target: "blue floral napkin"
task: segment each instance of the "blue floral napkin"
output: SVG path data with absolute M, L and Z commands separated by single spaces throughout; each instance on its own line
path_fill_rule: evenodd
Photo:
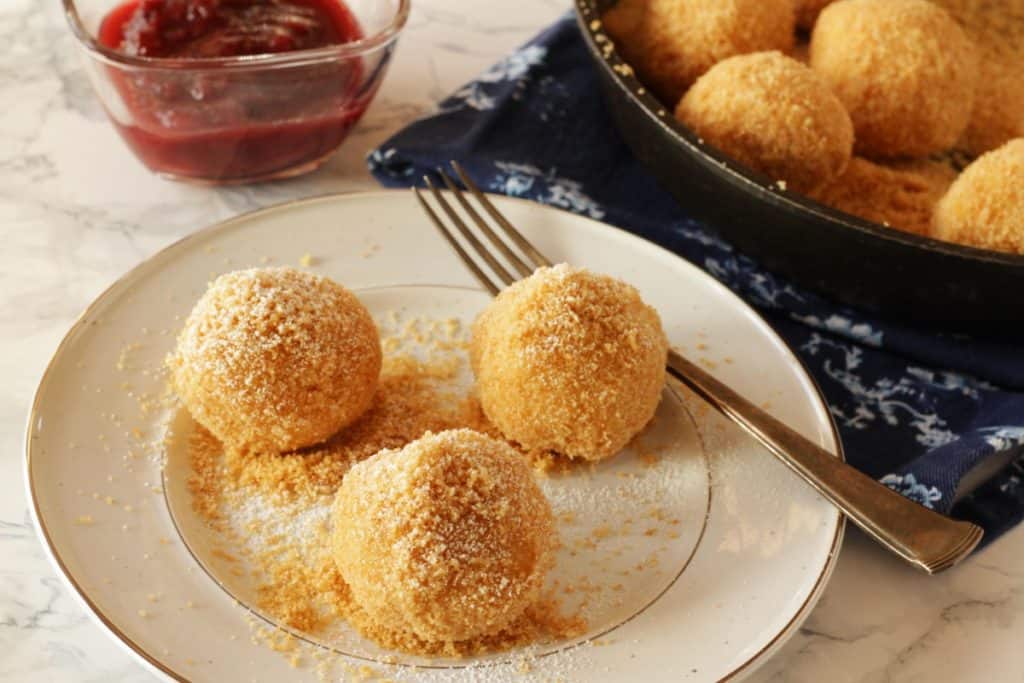
M 826 395 L 851 464 L 925 506 L 983 525 L 988 542 L 1024 518 L 1024 456 L 1024 346 L 1018 343 L 980 340 L 916 328 L 845 308 L 767 272 L 719 238 L 713 227 L 693 220 L 634 159 L 605 112 L 594 67 L 572 16 L 565 17 L 442 102 L 437 111 L 411 124 L 369 155 L 369 168 L 384 186 L 407 186 L 419 183 L 422 175 L 453 159 L 460 161 L 479 184 L 489 190 L 557 206 L 620 226 L 670 249 L 721 280 L 758 309 L 804 361 Z M 978 488 L 954 501 L 964 475 L 993 457 L 1012 460 Z

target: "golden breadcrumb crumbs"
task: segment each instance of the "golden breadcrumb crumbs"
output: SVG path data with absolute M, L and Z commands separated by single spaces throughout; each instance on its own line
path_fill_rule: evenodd
M 298 540 L 286 534 L 264 533 L 260 522 L 253 520 L 243 532 L 260 538 L 259 551 L 248 551 L 239 533 L 229 527 L 227 509 L 243 507 L 255 492 L 261 495 L 285 516 L 331 500 L 351 466 L 382 450 L 400 448 L 429 431 L 466 428 L 497 436 L 474 398 L 446 388 L 463 363 L 451 354 L 466 351 L 465 330 L 455 321 L 408 321 L 403 328 L 392 318 L 397 330 L 391 353 L 384 359 L 379 385 L 368 410 L 355 423 L 320 446 L 287 454 L 260 453 L 227 448 L 198 424 L 189 438 L 188 449 L 193 471 L 189 481 L 194 509 L 220 533 L 233 552 L 218 547 L 213 553 L 226 561 L 243 559 L 254 568 L 257 590 L 257 606 L 289 627 L 312 634 L 323 633 L 341 618 L 383 647 L 428 656 L 466 656 L 528 644 L 543 639 L 568 638 L 582 633 L 587 625 L 576 613 L 563 616 L 559 602 L 551 595 L 543 595 L 518 618 L 497 633 L 462 641 L 431 641 L 383 626 L 358 606 L 330 555 L 330 529 L 325 524 L 316 525 L 314 537 Z M 432 353 L 425 362 L 397 351 L 405 342 L 415 342 Z M 550 453 L 533 453 L 526 455 L 532 466 L 557 468 Z M 283 644 L 266 633 L 257 639 L 276 650 Z
M 550 507 L 527 464 L 508 444 L 466 428 L 427 434 L 401 449 L 383 451 L 352 468 L 337 495 L 333 515 L 333 556 L 366 618 L 366 626 L 408 633 L 408 637 L 428 641 L 464 641 L 497 632 L 520 617 L 538 598 L 546 574 L 552 563 L 555 535 Z
M 966 168 L 937 206 L 933 221 L 934 232 L 940 239 L 978 247 L 1024 255 L 1024 138 L 1010 141 L 1001 147 L 983 155 Z
M 1024 137 L 1024 0 L 932 0 L 938 5 L 944 8 L 961 26 L 974 43 L 980 57 L 980 72 L 977 80 L 975 103 L 967 129 L 961 144 L 973 157 L 997 148 L 1013 138 Z
M 848 110 L 856 132 L 856 153 L 874 159 L 927 156 L 951 148 L 963 134 L 970 120 L 979 74 L 979 59 L 974 43 L 946 11 L 926 0 L 847 0 L 830 4 L 821 13 L 811 37 L 810 66 L 822 76 Z
M 563 264 L 543 269 L 503 290 L 474 322 L 470 356 L 484 412 L 506 437 L 530 450 L 552 451 L 583 460 L 600 460 L 618 453 L 653 417 L 664 389 L 667 342 L 657 311 L 644 303 L 636 289 L 619 280 Z
M 353 293 L 330 279 L 289 268 L 263 268 L 227 273 L 214 281 L 193 308 L 178 339 L 176 351 L 168 357 L 172 386 L 194 419 L 231 447 L 265 451 L 286 451 L 316 444 L 358 419 L 373 398 L 382 360 L 378 332 L 368 311 Z
M 942 170 L 935 169 L 943 165 L 937 162 L 934 168 L 926 168 L 922 162 L 891 167 L 872 162 L 855 156 L 844 173 L 833 181 L 811 193 L 813 199 L 844 212 L 893 228 L 921 235 L 929 235 L 931 231 L 932 213 L 935 205 L 948 183 L 949 171 L 944 178 Z
M 678 103 L 674 115 L 708 143 L 749 167 L 776 179 L 781 190 L 791 187 L 802 192 L 818 187 L 841 174 L 850 162 L 854 141 L 854 132 L 849 113 L 821 76 L 803 64 L 779 52 L 762 52 L 732 57 L 718 63 L 700 78 Z
M 690 85 L 715 64 L 734 55 L 774 49 L 787 51 L 793 46 L 795 30 L 795 8 L 792 0 L 619 0 L 602 17 L 604 28 L 615 41 L 620 54 L 637 70 L 642 81 L 668 105 L 674 106 Z M 609 41 L 607 53 L 613 47 Z

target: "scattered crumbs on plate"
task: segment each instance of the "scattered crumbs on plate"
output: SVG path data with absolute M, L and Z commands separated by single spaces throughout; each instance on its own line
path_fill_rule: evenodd
M 299 265 L 303 267 L 310 267 L 316 264 L 317 260 L 309 252 L 305 252 L 300 258 L 299 261 Z

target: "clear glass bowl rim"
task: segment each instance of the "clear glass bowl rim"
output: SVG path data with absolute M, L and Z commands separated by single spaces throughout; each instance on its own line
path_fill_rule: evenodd
M 410 10 L 411 0 L 398 0 L 397 10 L 388 25 L 372 35 L 346 43 L 311 49 L 269 54 L 210 58 L 158 58 L 127 55 L 101 45 L 83 24 L 75 6 L 75 0 L 62 0 L 65 15 L 71 29 L 80 44 L 94 57 L 113 65 L 133 68 L 199 70 L 210 69 L 263 69 L 282 66 L 294 66 L 360 56 L 393 42 L 406 24 Z

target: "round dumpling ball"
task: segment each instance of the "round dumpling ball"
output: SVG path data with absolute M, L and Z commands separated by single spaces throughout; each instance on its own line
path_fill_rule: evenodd
M 552 512 L 525 458 L 507 444 L 472 430 L 462 429 L 428 434 L 398 450 L 385 450 L 356 465 L 346 474 L 333 506 L 332 553 L 340 574 L 351 588 L 353 598 L 373 627 L 411 634 L 430 642 L 457 642 L 497 632 L 521 615 L 538 597 L 551 562 L 555 539 Z
M 963 147 L 970 155 L 977 156 L 1001 146 L 1012 139 L 1024 136 L 1024 56 L 1018 62 L 1011 59 L 1001 61 L 993 56 L 980 62 L 974 110 L 963 139 L 958 145 Z M 1021 51 L 1024 55 L 1024 27 L 1022 27 Z
M 705 141 L 754 169 L 806 193 L 840 175 L 850 161 L 854 142 L 853 126 L 845 108 L 820 77 L 803 64 L 778 52 L 763 52 L 729 58 L 716 65 L 700 78 L 681 100 L 675 113 L 677 119 L 687 125 Z
M 597 460 L 614 455 L 653 418 L 665 381 L 667 342 L 657 311 L 644 303 L 636 289 L 616 279 L 563 264 L 543 269 L 503 290 L 473 324 L 470 354 L 480 402 L 485 415 L 506 437 L 531 450 L 553 451 L 574 458 Z
M 845 0 L 831 4 L 822 11 L 813 31 L 810 49 L 810 66 L 821 74 L 849 111 L 855 129 L 857 152 L 872 158 L 923 156 L 950 148 L 964 132 L 971 117 L 979 65 L 975 46 L 954 19 L 943 9 L 925 0 Z
M 980 157 L 964 170 L 936 206 L 933 218 L 933 235 L 939 239 L 987 249 L 1024 254 L 1024 137 L 1012 141 Z
M 603 24 L 624 58 L 635 67 L 641 80 L 672 107 L 698 78 L 720 60 L 739 54 L 773 49 L 788 51 L 794 45 L 795 21 L 793 0 L 620 0 L 603 17 Z
M 328 278 L 289 268 L 266 268 L 232 272 L 218 277 L 195 305 L 178 339 L 177 348 L 168 360 L 172 386 L 194 419 L 229 447 L 281 452 L 309 446 L 323 441 L 361 416 L 371 403 L 377 387 L 382 358 L 378 331 L 368 311 L 350 291 Z

